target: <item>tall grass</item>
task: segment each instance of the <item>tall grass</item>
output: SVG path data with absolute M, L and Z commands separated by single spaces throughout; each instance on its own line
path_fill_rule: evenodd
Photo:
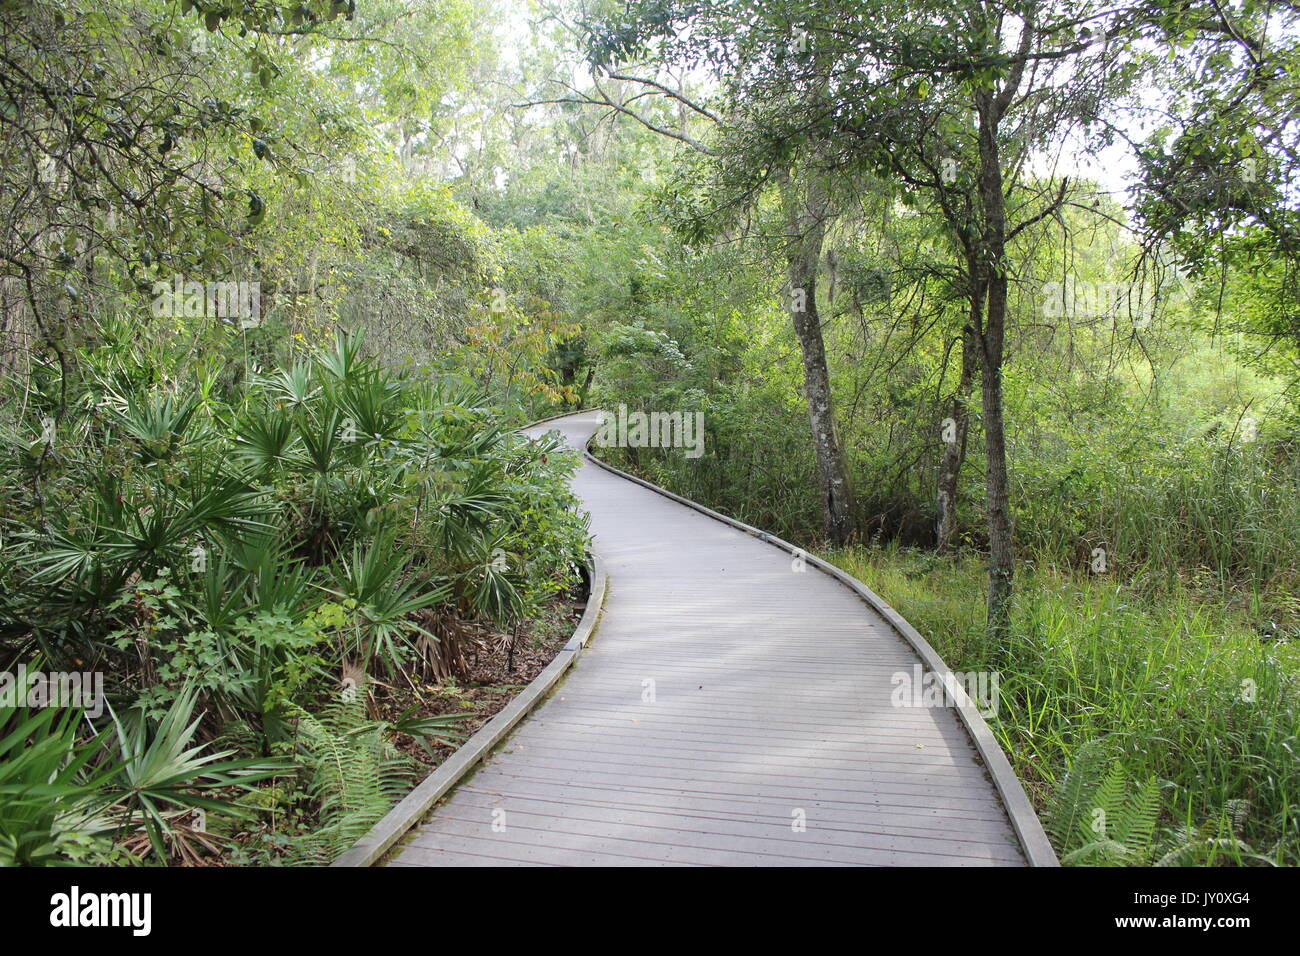
M 991 643 L 984 630 L 984 567 L 976 555 L 944 560 L 924 552 L 884 547 L 839 551 L 827 557 L 886 597 L 934 646 L 953 670 L 995 670 L 1001 673 L 1001 703 L 992 727 L 1038 808 L 1049 807 L 1055 789 L 1085 743 L 1105 738 L 1126 778 L 1136 786 L 1154 777 L 1160 785 L 1161 824 L 1167 836 L 1179 830 L 1231 837 L 1235 832 L 1257 853 L 1279 864 L 1300 864 L 1300 700 L 1300 652 L 1294 644 L 1251 627 L 1248 613 L 1177 580 L 1157 597 L 1109 577 L 1027 564 L 1019 575 L 1011 636 L 1003 643 Z M 1224 840 L 1227 862 L 1249 859 Z M 1224 862 L 1214 851 L 1200 862 Z
M 1051 464 L 1041 459 L 1018 464 L 1015 495 L 1017 538 L 1026 552 L 1083 565 L 1079 551 L 1104 546 L 1111 569 L 1146 587 L 1177 589 L 1178 581 L 1216 587 L 1235 598 L 1271 593 L 1294 613 L 1296 584 L 1300 579 L 1300 554 L 1295 541 L 1300 529 L 1300 456 L 1280 443 L 1222 446 L 1186 441 L 1121 459 L 1079 461 L 1077 457 Z

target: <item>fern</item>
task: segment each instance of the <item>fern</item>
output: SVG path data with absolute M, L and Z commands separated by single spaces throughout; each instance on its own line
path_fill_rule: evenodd
M 1126 796 L 1122 805 L 1114 804 L 1109 815 L 1112 822 L 1114 838 L 1128 849 L 1131 854 L 1147 855 L 1152 847 L 1160 810 L 1160 784 L 1153 776 L 1139 786 L 1132 794 Z M 1121 769 L 1116 765 L 1114 772 L 1122 777 Z
M 333 700 L 317 716 L 298 710 L 298 748 L 301 760 L 311 773 L 310 791 L 319 804 L 321 824 L 312 835 L 309 849 L 330 861 L 367 832 L 404 794 L 410 785 L 410 762 L 386 739 L 386 724 L 368 719 L 361 698 Z
M 1076 844 L 1079 828 L 1087 825 L 1091 807 L 1090 798 L 1096 787 L 1102 771 L 1107 762 L 1107 739 L 1103 737 L 1087 742 L 1079 748 L 1067 772 L 1055 789 L 1045 817 L 1045 826 L 1054 844 L 1060 849 Z
M 1203 826 L 1194 830 L 1180 825 L 1158 832 L 1161 784 L 1154 778 L 1131 788 L 1121 765 L 1114 760 L 1105 736 L 1080 747 L 1069 769 L 1053 793 L 1043 823 L 1065 866 L 1178 866 L 1211 865 L 1218 859 L 1273 865 L 1274 861 L 1242 839 L 1249 816 L 1249 802 L 1239 799 L 1226 801 L 1219 826 Z
M 1070 769 L 1055 792 L 1047 818 L 1047 828 L 1062 856 L 1063 865 L 1142 865 L 1149 862 L 1155 853 L 1154 843 L 1160 808 L 1160 785 L 1154 777 L 1132 790 L 1120 763 L 1110 761 L 1105 737 L 1081 746 Z
M 1161 854 L 1153 865 L 1161 867 L 1173 867 L 1213 865 L 1219 858 L 1226 858 L 1237 863 L 1253 862 L 1268 865 L 1276 865 L 1272 859 L 1254 849 L 1243 837 L 1249 817 L 1250 802 L 1240 798 L 1225 802 L 1223 820 L 1230 828 L 1225 835 L 1221 826 L 1217 831 L 1206 824 L 1195 830 L 1184 827 L 1177 827 L 1171 830 L 1160 849 Z

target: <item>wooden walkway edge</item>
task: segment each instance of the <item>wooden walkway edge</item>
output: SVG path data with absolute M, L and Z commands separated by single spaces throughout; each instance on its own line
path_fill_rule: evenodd
M 947 671 L 935 651 L 889 605 L 855 579 L 782 541 L 617 470 L 588 454 L 573 486 L 592 516 L 593 544 L 609 581 L 595 636 L 542 702 L 475 771 L 467 764 L 431 799 L 443 801 L 393 854 L 392 866 L 588 865 L 1057 865 L 1057 860 L 1021 785 L 975 705 L 959 692 L 953 706 L 895 706 L 898 675 Z M 599 412 L 583 412 L 532 427 L 534 435 L 554 428 L 583 451 L 599 423 Z M 393 825 L 392 845 L 433 789 L 424 792 Z M 365 865 L 379 856 L 371 848 L 335 865 Z

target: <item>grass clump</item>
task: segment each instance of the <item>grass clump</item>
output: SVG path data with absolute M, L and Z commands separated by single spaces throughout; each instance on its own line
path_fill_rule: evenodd
M 953 670 L 994 670 L 1001 674 L 999 711 L 990 724 L 1035 803 L 1049 821 L 1049 832 L 1063 861 L 1073 863 L 1300 863 L 1300 825 L 1295 804 L 1300 794 L 1300 651 L 1273 628 L 1261 633 L 1243 608 L 1253 603 L 1176 580 L 1159 589 L 1135 587 L 1107 577 L 1029 563 L 1020 571 L 1011 634 L 1004 642 L 991 643 L 984 626 L 984 567 L 977 555 L 943 559 L 929 553 L 889 546 L 838 551 L 827 557 L 883 595 L 927 638 Z M 1143 822 L 1148 806 L 1155 807 L 1157 824 L 1150 832 Z M 1096 809 L 1112 828 L 1094 831 Z

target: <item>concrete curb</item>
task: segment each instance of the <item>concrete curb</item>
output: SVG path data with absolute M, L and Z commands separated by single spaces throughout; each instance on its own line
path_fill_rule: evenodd
M 970 736 L 1006 808 L 1008 816 L 1030 867 L 1059 867 L 1059 861 L 1036 813 L 999 743 L 972 700 L 958 687 L 953 695 L 960 720 Z M 853 591 L 887 621 L 899 635 L 911 645 L 929 672 L 948 674 L 949 669 L 927 640 L 889 604 L 858 580 L 837 567 L 771 534 L 710 509 L 606 463 L 584 448 L 584 456 L 599 467 L 802 558 L 809 564 L 828 574 Z

